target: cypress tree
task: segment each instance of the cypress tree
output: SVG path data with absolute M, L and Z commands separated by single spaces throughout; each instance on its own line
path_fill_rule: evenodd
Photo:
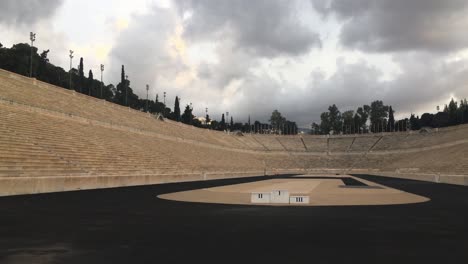
M 92 95 L 93 83 L 94 79 L 92 71 L 93 70 L 89 70 L 88 79 L 88 83 L 87 87 L 88 91 L 88 95 L 90 96 Z
M 220 126 L 220 127 L 223 131 L 225 128 L 226 123 L 225 122 L 225 117 L 223 112 L 221 119 Z
M 175 99 L 174 110 L 174 120 L 176 121 L 180 121 L 180 112 L 179 99 L 177 95 Z
M 124 65 L 122 65 L 121 70 L 121 84 L 125 84 L 125 72 Z
M 122 65 L 121 70 L 121 82 L 117 85 L 116 90 L 115 99 L 116 103 L 117 103 L 121 105 L 125 105 L 125 91 L 126 87 L 125 72 L 124 65 Z
M 389 109 L 389 116 L 387 128 L 387 131 L 392 132 L 394 131 L 395 121 L 394 116 L 394 112 L 392 108 L 392 106 L 390 106 Z
M 79 66 L 79 92 L 82 93 L 83 93 L 83 91 L 82 87 L 84 86 L 84 72 L 83 59 L 81 56 Z

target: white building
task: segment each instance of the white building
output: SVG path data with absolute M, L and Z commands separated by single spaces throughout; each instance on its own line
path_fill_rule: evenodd
M 211 125 L 211 120 L 208 121 L 210 122 L 206 122 L 206 117 L 200 116 L 201 117 L 197 117 L 193 118 L 198 120 L 199 121 L 200 121 L 201 124 L 206 125 Z

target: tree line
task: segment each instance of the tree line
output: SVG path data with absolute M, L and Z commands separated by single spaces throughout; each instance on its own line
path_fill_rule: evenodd
M 445 106 L 443 110 L 435 114 L 425 113 L 420 117 L 413 114 L 408 118 L 397 120 L 394 117 L 395 111 L 392 106 L 386 105 L 380 100 L 373 101 L 370 105 L 363 105 L 355 110 L 348 110 L 342 113 L 335 104 L 329 106 L 328 111 L 322 113 L 320 117 L 321 121 L 319 124 L 315 123 L 311 124 L 311 134 L 350 134 L 369 133 L 392 132 L 398 132 L 412 130 L 418 130 L 425 127 L 434 128 L 444 127 L 468 123 L 468 103 L 466 99 L 461 100 L 460 104 L 453 99 Z
M 122 64 L 120 81 L 116 86 L 112 84 L 105 84 L 99 80 L 95 79 L 95 74 L 90 69 L 85 77 L 85 66 L 84 59 L 80 57 L 78 69 L 73 68 L 68 71 L 51 63 L 48 58 L 49 50 L 43 50 L 39 55 L 37 48 L 25 43 L 16 44 L 9 48 L 4 47 L 0 42 L 0 68 L 26 76 L 30 76 L 31 53 L 32 55 L 32 69 L 31 76 L 37 79 L 66 89 L 71 89 L 84 94 L 138 110 L 161 115 L 172 120 L 202 128 L 224 131 L 240 131 L 246 133 L 276 134 L 289 135 L 298 133 L 297 123 L 286 119 L 277 109 L 272 112 L 269 123 L 263 123 L 257 120 L 251 123 L 250 116 L 247 123 L 235 122 L 232 114 L 228 121 L 223 113 L 219 121 L 212 119 L 207 113 L 203 121 L 194 117 L 192 104 L 186 105 L 182 113 L 180 106 L 180 98 L 176 95 L 173 110 L 161 101 L 157 93 L 154 99 L 143 99 L 134 93 L 130 81 L 125 73 L 125 68 Z M 409 118 L 394 120 L 394 111 L 391 106 L 386 105 L 380 100 L 373 101 L 370 105 L 363 105 L 354 110 L 341 112 L 335 104 L 329 106 L 328 111 L 321 114 L 319 124 L 313 123 L 311 127 L 311 134 L 340 134 L 389 132 L 415 130 L 425 127 L 442 127 L 468 123 L 468 104 L 466 99 L 456 103 L 453 99 L 437 114 L 425 113 L 420 117 L 413 115 Z
M 121 81 L 117 86 L 110 84 L 105 84 L 94 78 L 95 74 L 90 69 L 85 77 L 85 70 L 84 59 L 80 57 L 78 69 L 74 68 L 68 71 L 51 63 L 48 58 L 49 50 L 45 50 L 38 54 L 38 49 L 25 43 L 16 44 L 9 48 L 4 47 L 0 42 L 0 68 L 25 76 L 29 76 L 29 66 L 31 62 L 31 48 L 32 50 L 32 71 L 31 76 L 37 79 L 66 89 L 70 89 L 87 95 L 130 107 L 134 109 L 147 111 L 153 113 L 164 113 L 170 111 L 163 104 L 158 102 L 157 97 L 155 101 L 151 100 L 142 99 L 136 95 L 130 85 L 130 81 L 126 77 L 124 67 L 122 65 Z
M 158 93 L 154 99 L 143 99 L 134 93 L 130 81 L 125 73 L 125 66 L 122 64 L 120 81 L 116 86 L 112 84 L 106 84 L 95 78 L 95 74 L 90 69 L 85 77 L 85 65 L 84 58 L 79 58 L 79 64 L 77 68 L 72 68 L 68 71 L 51 63 L 48 58 L 50 50 L 44 50 L 38 55 L 38 48 L 25 43 L 18 43 L 9 48 L 4 47 L 0 42 L 0 68 L 25 76 L 30 76 L 47 83 L 84 94 L 138 110 L 148 112 L 152 114 L 160 114 L 166 118 L 176 121 L 202 128 L 218 130 L 226 130 L 256 133 L 273 133 L 290 134 L 297 133 L 297 127 L 294 122 L 285 120 L 277 121 L 277 112 L 272 118 L 272 124 L 263 123 L 256 121 L 250 124 L 250 117 L 247 123 L 234 122 L 233 115 L 226 121 L 223 113 L 220 121 L 213 120 L 207 113 L 204 123 L 193 116 L 193 109 L 192 105 L 186 105 L 184 111 L 181 113 L 180 102 L 180 98 L 176 95 L 173 110 L 160 100 Z M 281 125 L 288 128 L 273 129 L 273 122 L 277 125 Z
M 134 93 L 130 81 L 125 73 L 125 67 L 122 65 L 120 82 L 116 86 L 112 84 L 105 84 L 99 80 L 95 79 L 95 74 L 90 69 L 85 77 L 85 66 L 84 59 L 80 58 L 78 68 L 72 68 L 68 71 L 51 63 L 48 58 L 50 50 L 45 50 L 38 54 L 38 49 L 26 43 L 15 44 L 10 48 L 6 48 L 0 42 L 0 68 L 25 76 L 31 76 L 37 79 L 63 88 L 68 89 L 94 97 L 125 106 L 141 111 L 145 111 L 154 114 L 161 114 L 165 117 L 177 121 L 197 124 L 191 121 L 192 117 L 191 108 L 186 110 L 181 116 L 179 105 L 179 100 L 176 95 L 175 101 L 174 112 L 161 101 L 158 94 L 154 99 L 143 99 Z M 31 55 L 32 53 L 32 72 L 30 72 Z

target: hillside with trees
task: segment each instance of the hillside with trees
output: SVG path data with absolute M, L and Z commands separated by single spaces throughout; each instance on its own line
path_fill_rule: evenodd
M 442 111 L 435 114 L 425 113 L 420 117 L 413 114 L 408 118 L 397 120 L 394 117 L 395 111 L 392 106 L 386 105 L 380 100 L 373 101 L 370 105 L 364 105 L 359 107 L 355 110 L 348 110 L 342 113 L 335 104 L 329 106 L 328 111 L 321 114 L 321 124 L 313 123 L 311 127 L 311 134 L 352 134 L 369 133 L 392 132 L 399 132 L 411 130 L 418 130 L 422 128 L 438 128 L 468 123 L 468 103 L 466 99 L 462 100 L 458 103 L 452 99 L 444 108 Z
M 4 47 L 0 42 L 0 68 L 19 74 L 32 77 L 45 82 L 67 89 L 71 89 L 84 94 L 138 110 L 160 115 L 175 121 L 198 127 L 223 131 L 240 131 L 246 133 L 256 133 L 290 135 L 299 133 L 297 123 L 284 118 L 278 110 L 273 110 L 268 124 L 257 121 L 251 123 L 250 116 L 247 123 L 234 122 L 234 117 L 230 115 L 230 120 L 226 120 L 223 112 L 218 122 L 207 114 L 203 123 L 194 117 L 192 104 L 186 105 L 182 114 L 178 95 L 174 98 L 174 105 L 172 109 L 159 100 L 159 94 L 156 95 L 155 100 L 139 98 L 134 92 L 131 86 L 131 82 L 125 72 L 125 65 L 121 66 L 120 82 L 116 85 L 112 84 L 106 84 L 94 78 L 97 74 L 89 70 L 85 77 L 85 59 L 80 57 L 78 69 L 72 68 L 67 71 L 51 63 L 48 58 L 50 50 L 43 50 L 39 55 L 37 47 L 33 47 L 25 43 L 14 44 L 11 48 Z M 435 114 L 425 113 L 420 116 L 412 115 L 408 118 L 398 120 L 394 118 L 395 111 L 390 105 L 386 105 L 380 100 L 373 101 L 368 105 L 362 105 L 353 110 L 347 110 L 342 113 L 335 104 L 329 106 L 327 111 L 320 114 L 320 123 L 313 123 L 311 127 L 311 134 L 345 134 L 391 132 L 415 130 L 425 127 L 437 128 L 468 123 L 468 104 L 466 99 L 457 102 L 452 99 L 441 112 Z M 32 56 L 32 66 L 30 70 Z

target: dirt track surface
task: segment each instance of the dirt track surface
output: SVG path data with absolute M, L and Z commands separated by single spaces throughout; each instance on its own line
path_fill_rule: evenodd
M 468 256 L 468 187 L 371 176 L 359 176 L 359 178 L 429 198 L 429 202 L 403 205 L 283 207 L 190 203 L 165 200 L 155 197 L 160 194 L 255 181 L 261 178 L 252 178 L 159 185 L 0 198 L 0 263 L 254 263 L 359 263 L 466 263 Z

